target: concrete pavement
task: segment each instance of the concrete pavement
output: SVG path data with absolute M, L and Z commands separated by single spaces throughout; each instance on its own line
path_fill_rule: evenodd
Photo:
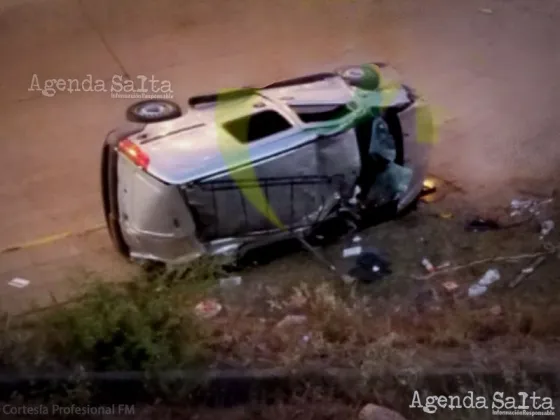
M 471 1 L 466 4 L 439 0 L 412 1 L 312 0 L 268 2 L 264 0 L 219 1 L 143 0 L 29 0 L 22 2 L 4 0 L 0 6 L 0 128 L 0 249 L 62 232 L 80 232 L 103 222 L 99 193 L 99 150 L 104 134 L 122 119 L 125 107 L 133 100 L 111 98 L 110 93 L 60 92 L 51 97 L 29 89 L 35 73 L 42 85 L 46 79 L 84 79 L 88 74 L 110 86 L 112 77 L 144 75 L 170 81 L 178 103 L 192 95 L 217 89 L 260 83 L 353 62 L 384 60 L 391 62 L 440 112 L 442 142 L 437 146 L 432 161 L 433 173 L 457 181 L 486 205 L 501 200 L 519 179 L 547 180 L 558 172 L 560 120 L 557 105 L 560 95 L 560 10 L 554 0 Z M 0 306 L 17 311 L 31 297 L 44 301 L 50 292 L 66 296 L 71 289 L 60 280 L 77 268 L 114 274 L 130 268 L 114 255 L 104 230 L 0 255 Z M 32 284 L 24 289 L 13 289 L 5 283 L 15 276 L 28 277 Z

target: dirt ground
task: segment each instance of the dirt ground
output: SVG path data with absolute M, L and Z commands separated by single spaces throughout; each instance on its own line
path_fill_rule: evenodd
M 194 94 L 328 69 L 343 64 L 375 60 L 390 61 L 433 105 L 438 117 L 440 140 L 432 156 L 431 172 L 462 187 L 463 192 L 453 205 L 474 212 L 494 212 L 520 193 L 515 190 L 527 185 L 534 191 L 556 185 L 560 147 L 556 144 L 560 126 L 556 104 L 559 98 L 560 42 L 560 8 L 555 0 L 481 0 L 460 3 L 437 0 L 414 1 L 310 0 L 269 2 L 254 0 L 231 2 L 165 0 L 119 1 L 30 0 L 22 2 L 4 1 L 0 7 L 0 54 L 4 59 L 0 74 L 1 127 L 0 196 L 0 306 L 13 313 L 27 308 L 32 300 L 41 305 L 69 296 L 81 287 L 66 281 L 69 275 L 83 279 L 75 269 L 98 272 L 111 279 L 133 268 L 116 258 L 103 227 L 99 193 L 99 147 L 106 132 L 122 120 L 125 106 L 133 100 L 113 99 L 108 93 L 60 92 L 50 97 L 30 89 L 34 73 L 42 84 L 47 79 L 91 77 L 109 82 L 114 75 L 152 75 L 160 80 L 170 80 L 178 103 Z M 451 229 L 462 230 L 463 218 L 440 220 L 423 211 L 375 229 L 369 241 L 390 254 L 397 273 L 423 270 L 417 263 L 422 256 L 455 263 L 507 252 L 529 252 L 540 244 L 522 228 L 481 234 L 466 245 L 475 235 L 451 236 Z M 247 277 L 269 278 L 287 265 L 294 276 L 304 280 L 325 274 L 304 253 L 286 260 L 282 259 Z M 16 276 L 32 281 L 22 290 L 5 284 Z M 472 276 L 482 274 L 482 266 Z

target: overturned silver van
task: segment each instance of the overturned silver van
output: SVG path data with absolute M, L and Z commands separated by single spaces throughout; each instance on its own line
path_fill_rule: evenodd
M 205 254 L 238 258 L 247 251 L 295 235 L 307 236 L 324 222 L 350 213 L 359 218 L 360 213 L 379 206 L 394 203 L 395 213 L 402 211 L 419 196 L 425 176 L 433 133 L 427 105 L 413 90 L 401 82 L 395 71 L 388 65 L 378 63 L 346 67 L 332 72 L 316 74 L 278 82 L 262 88 L 245 88 L 190 98 L 183 106 L 167 100 L 149 100 L 133 104 L 127 111 L 129 124 L 110 132 L 104 143 L 101 162 L 103 207 L 109 231 L 117 250 L 128 258 L 181 264 Z

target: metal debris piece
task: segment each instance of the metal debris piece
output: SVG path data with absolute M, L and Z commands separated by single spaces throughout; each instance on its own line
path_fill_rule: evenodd
M 8 282 L 8 286 L 9 285 L 16 288 L 23 288 L 27 287 L 30 283 L 30 281 L 22 278 L 14 278 Z
M 534 262 L 529 266 L 525 268 L 518 274 L 514 280 L 509 283 L 509 288 L 514 288 L 531 274 L 546 260 L 547 256 L 543 255 L 534 260 Z
M 194 310 L 196 315 L 200 318 L 204 319 L 208 319 L 212 318 L 216 316 L 220 313 L 222 309 L 222 305 L 218 301 L 214 299 L 210 299 L 199 302 L 196 306 Z
M 232 277 L 227 277 L 219 279 L 220 286 L 226 288 L 231 287 L 235 287 L 241 285 L 242 281 L 242 277 L 240 276 L 230 276 Z
M 362 241 L 362 238 L 360 236 L 356 235 L 357 236 L 354 236 L 352 240 L 354 243 L 358 243 Z
M 453 213 L 449 212 L 443 212 L 438 216 L 443 219 L 449 219 L 453 218 Z
M 487 8 L 480 8 L 479 11 L 480 12 L 484 14 L 493 14 L 493 9 Z

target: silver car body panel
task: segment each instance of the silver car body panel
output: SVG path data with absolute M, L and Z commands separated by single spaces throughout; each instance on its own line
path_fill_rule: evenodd
M 300 85 L 257 90 L 249 96 L 187 109 L 183 116 L 169 121 L 149 124 L 126 138 L 140 147 L 151 159 L 146 170 L 140 168 L 118 151 L 117 177 L 118 219 L 129 257 L 175 263 L 188 261 L 205 253 L 237 256 L 244 251 L 308 229 L 310 220 L 320 220 L 337 200 L 351 196 L 362 165 L 354 128 L 356 120 L 374 109 L 395 109 L 401 126 L 404 162 L 392 162 L 384 175 L 388 186 L 398 177 L 403 185 L 394 188 L 399 211 L 404 209 L 419 195 L 426 171 L 430 144 L 419 144 L 416 118 L 418 109 L 425 105 L 417 98 L 411 97 L 410 90 L 402 85 L 392 85 L 377 91 L 364 91 L 349 85 L 342 77 L 334 76 L 325 80 Z M 239 188 L 227 189 L 217 194 L 205 188 L 205 183 L 228 182 L 233 185 L 240 179 L 255 177 L 259 180 L 278 177 L 340 177 L 336 183 L 297 185 L 297 192 L 272 188 L 267 194 L 267 210 L 273 211 L 280 224 L 272 222 L 269 214 L 262 214 Z M 292 128 L 239 147 L 239 141 L 225 130 L 221 124 L 257 111 L 273 110 L 288 120 Z M 291 107 L 299 105 L 345 105 L 351 106 L 351 112 L 336 121 L 304 123 Z M 290 200 L 286 194 L 296 194 L 298 198 L 292 208 L 284 205 Z M 389 146 L 386 157 L 396 157 Z

